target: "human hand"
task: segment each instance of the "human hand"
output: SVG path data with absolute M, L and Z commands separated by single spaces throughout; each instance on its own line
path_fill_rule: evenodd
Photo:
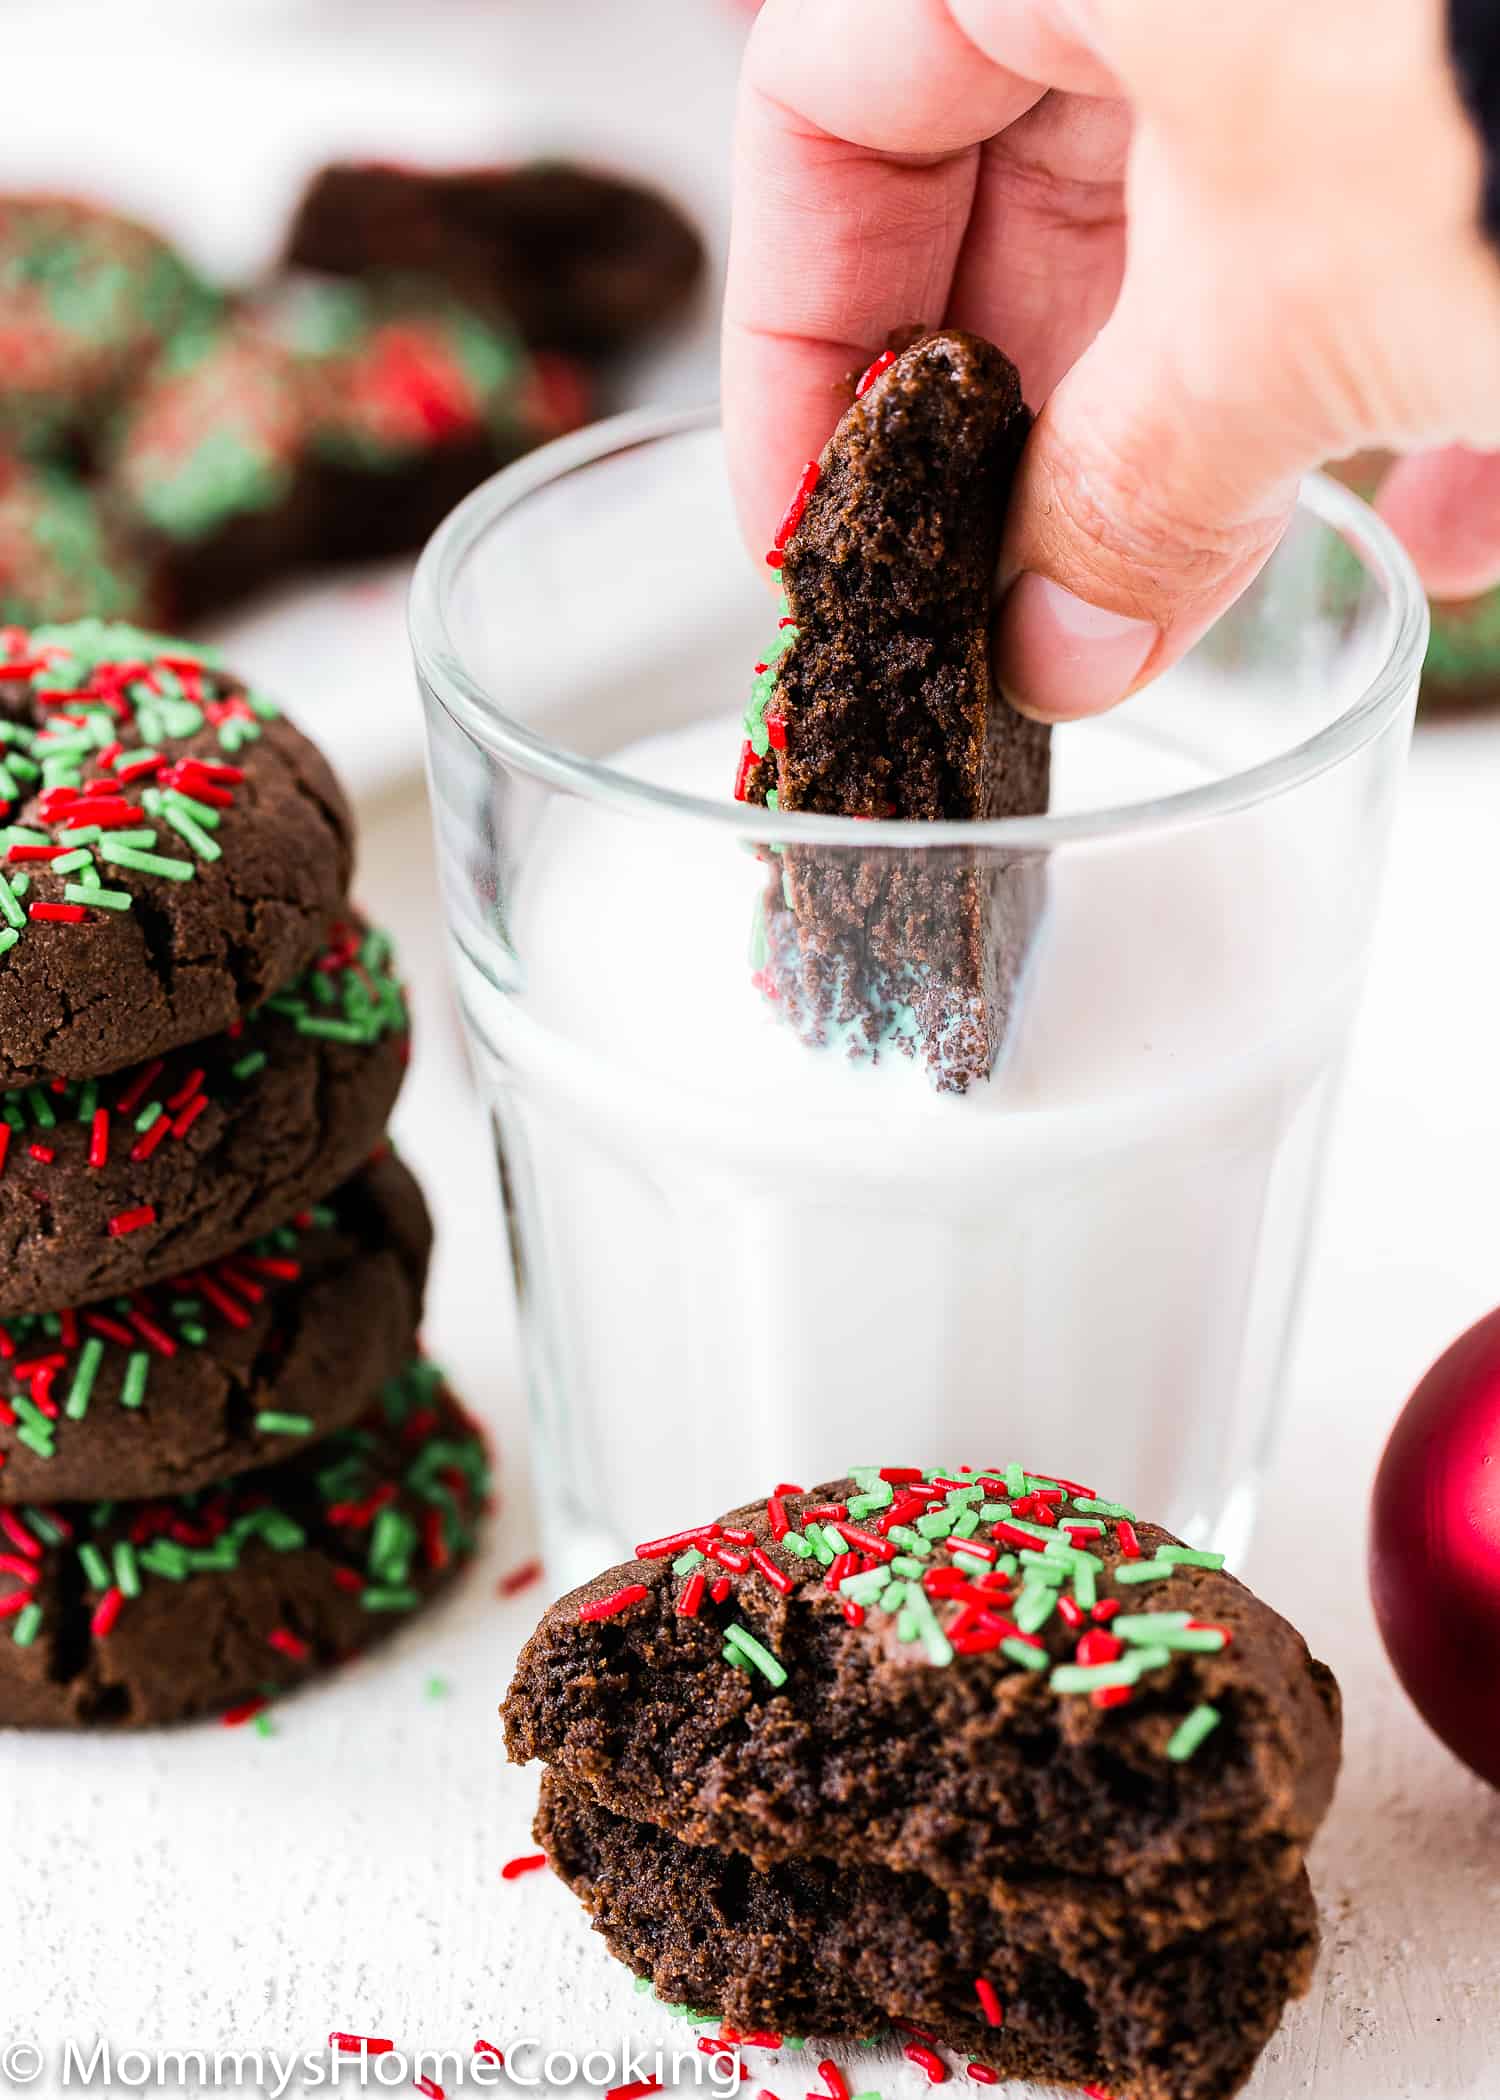
M 1285 527 L 1300 473 L 1328 458 L 1375 446 L 1412 455 L 1394 469 L 1381 501 L 1439 595 L 1467 595 L 1500 579 L 1500 457 L 1431 447 L 1500 448 L 1500 263 L 1481 230 L 1482 155 L 1452 75 L 1442 0 L 1263 0 L 1231 9 L 1193 0 L 767 0 L 747 47 L 737 134 L 735 219 L 725 313 L 724 410 L 731 473 L 747 535 L 763 549 L 806 460 L 820 451 L 840 410 L 839 384 L 904 324 L 945 322 L 990 336 L 1014 357 L 1039 420 L 1023 463 L 997 578 L 996 674 L 1025 710 L 1059 720 L 1110 707 L 1182 654 L 1255 575 Z

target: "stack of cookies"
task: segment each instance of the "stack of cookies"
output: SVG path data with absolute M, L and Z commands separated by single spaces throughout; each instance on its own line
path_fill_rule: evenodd
M 349 905 L 352 840 L 349 811 L 322 755 L 267 700 L 188 645 L 98 621 L 0 633 L 0 1555 L 0 1724 L 149 1724 L 222 1707 L 243 1715 L 419 1608 L 470 1550 L 487 1480 L 482 1440 L 416 1347 L 431 1232 L 420 1190 L 383 1137 L 407 1057 L 407 1019 L 387 940 Z

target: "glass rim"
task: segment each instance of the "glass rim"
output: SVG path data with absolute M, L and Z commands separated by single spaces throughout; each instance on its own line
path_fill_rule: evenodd
M 909 851 L 958 846 L 1032 850 L 1229 815 L 1290 790 L 1350 758 L 1394 719 L 1421 669 L 1430 625 L 1427 597 L 1401 543 L 1368 504 L 1326 473 L 1309 473 L 1299 487 L 1296 511 L 1338 531 L 1395 611 L 1394 631 L 1382 662 L 1345 708 L 1313 735 L 1242 770 L 1161 796 L 1087 811 L 979 820 L 865 819 L 774 810 L 669 788 L 553 743 L 507 712 L 470 672 L 451 634 L 448 617 L 455 578 L 484 534 L 531 495 L 581 469 L 650 443 L 719 427 L 717 405 L 693 409 L 628 411 L 546 444 L 488 478 L 453 510 L 429 539 L 416 566 L 408 601 L 409 637 L 419 674 L 450 715 L 496 757 L 537 779 L 613 809 L 708 824 L 729 837 L 766 845 L 800 842 Z

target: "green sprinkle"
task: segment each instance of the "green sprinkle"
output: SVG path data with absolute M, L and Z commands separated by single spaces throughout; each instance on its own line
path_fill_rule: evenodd
M 135 1351 L 129 1355 L 119 1397 L 121 1406 L 133 1409 L 141 1406 L 145 1393 L 148 1379 L 150 1359 L 147 1351 Z
M 1063 1664 L 1054 1668 L 1050 1681 L 1051 1691 L 1062 1696 L 1089 1693 L 1096 1690 L 1134 1686 L 1140 1674 L 1131 1658 L 1122 1658 L 1116 1662 L 1089 1666 Z
M 1073 1508 L 1080 1513 L 1096 1515 L 1118 1520 L 1135 1521 L 1135 1512 L 1123 1505 L 1087 1497 L 1074 1497 Z
M 705 1555 L 695 1547 L 690 1547 L 673 1561 L 673 1572 L 679 1576 L 688 1575 L 705 1561 Z
M 1156 1557 L 1158 1561 L 1180 1566 L 1197 1568 L 1212 1571 L 1221 1571 L 1225 1562 L 1225 1555 L 1201 1551 L 1177 1545 L 1164 1545 L 1158 1551 Z
M 164 821 L 185 840 L 202 859 L 213 863 L 222 857 L 222 848 L 187 810 L 169 803 L 162 812 Z
M 112 1554 L 115 1584 L 126 1598 L 136 1597 L 140 1591 L 140 1581 L 137 1565 L 136 1549 L 129 1539 L 117 1541 Z
M 725 1631 L 726 1639 L 737 1647 L 754 1667 L 776 1688 L 787 1683 L 787 1672 L 778 1659 L 755 1638 L 740 1622 L 730 1622 Z
M 634 1979 L 634 1989 L 637 1995 L 642 1995 L 652 1992 L 653 1988 L 652 1980 L 648 1977 L 641 1976 Z
M 50 872 L 57 875 L 68 874 L 92 864 L 93 856 L 86 847 L 79 847 L 52 860 L 49 864 Z
M 1166 1757 L 1173 1762 L 1184 1762 L 1191 1759 L 1204 1742 L 1220 1725 L 1223 1715 L 1211 1705 L 1202 1703 L 1185 1719 L 1170 1739 L 1166 1747 Z
M 1017 1464 L 1009 1464 L 1004 1469 L 1004 1477 L 1008 1496 L 1013 1500 L 1022 1499 L 1026 1493 L 1026 1476 L 1023 1468 Z
M 444 1698 L 449 1694 L 450 1686 L 447 1680 L 439 1676 L 432 1676 L 427 1679 L 424 1689 L 426 1698 L 436 1700 Z
M 32 1423 L 25 1422 L 15 1430 L 16 1439 L 43 1459 L 51 1459 L 54 1455 L 53 1440 L 49 1430 L 44 1432 Z
M 800 1559 L 813 1558 L 813 1547 L 796 1531 L 790 1531 L 779 1543 L 781 1549 Z
M 104 1343 L 98 1336 L 91 1336 L 84 1343 L 80 1352 L 77 1367 L 65 1404 L 65 1414 L 69 1420 L 81 1420 L 86 1415 L 92 1390 L 103 1355 Z
M 81 883 L 70 883 L 65 885 L 64 896 L 68 902 L 98 907 L 113 911 L 130 910 L 133 906 L 133 900 L 129 893 Z
M 909 1586 L 907 1594 L 907 1611 L 914 1622 L 917 1637 L 921 1639 L 929 1661 L 935 1665 L 946 1666 L 954 1660 L 954 1651 L 948 1637 L 937 1620 L 931 1602 L 918 1582 Z
M 1038 1585 L 1026 1588 L 1014 1609 L 1014 1622 L 1022 1633 L 1035 1634 L 1051 1617 L 1056 1609 L 1057 1593 L 1051 1586 Z
M 165 1111 L 164 1104 L 160 1099 L 150 1101 L 134 1120 L 134 1127 L 137 1132 L 144 1134 L 157 1122 Z
M 826 1567 L 831 1565 L 843 1549 L 841 1541 L 837 1549 L 829 1542 L 820 1524 L 815 1521 L 804 1525 L 803 1536 L 822 1565 Z
M 403 1586 L 377 1587 L 368 1585 L 360 1594 L 360 1601 L 363 1609 L 374 1612 L 403 1612 L 415 1609 L 421 1601 L 419 1592 L 414 1588 Z
M 254 1426 L 258 1432 L 270 1435 L 287 1435 L 304 1436 L 310 1434 L 315 1426 L 313 1419 L 305 1415 L 274 1411 L 261 1411 L 254 1416 Z
M 15 1645 L 23 1647 L 31 1646 L 42 1624 L 42 1607 L 33 1601 L 24 1605 L 17 1615 L 12 1630 L 12 1639 Z
M 892 1558 L 888 1565 L 897 1576 L 920 1579 L 925 1571 L 923 1561 L 913 1556 L 900 1553 Z
M 23 1505 L 23 1513 L 31 1528 L 43 1543 L 54 1547 L 63 1543 L 66 1535 L 61 1527 L 49 1513 L 33 1505 Z
M 273 1737 L 277 1732 L 275 1724 L 270 1714 L 263 1710 L 253 1715 L 252 1722 L 255 1733 L 262 1738 Z
M 1049 1659 L 1046 1649 L 1033 1646 L 1018 1637 L 1012 1636 L 1000 1643 L 1000 1652 L 1012 1661 L 1032 1672 L 1042 1671 L 1048 1667 Z
M 90 1585 L 101 1592 L 111 1587 L 111 1573 L 108 1565 L 99 1549 L 91 1542 L 85 1542 L 78 1547 L 78 1557 Z
M 243 1056 L 230 1067 L 232 1075 L 236 1080 L 243 1081 L 253 1076 L 265 1067 L 268 1061 L 267 1055 L 264 1051 L 254 1050 Z
M 1154 1559 L 1131 1563 L 1123 1563 L 1114 1570 L 1115 1581 L 1120 1584 L 1132 1585 L 1149 1583 L 1169 1579 L 1176 1572 L 1173 1564 L 1161 1559 Z
M 19 931 L 26 923 L 24 912 L 17 900 L 14 887 L 10 879 L 0 873 L 0 910 L 10 927 Z
M 153 847 L 157 840 L 156 830 L 149 828 L 130 829 L 106 830 L 99 832 L 100 838 L 128 848 Z
M 307 1037 L 315 1037 L 353 1044 L 361 1044 L 369 1040 L 370 1030 L 364 1024 L 300 1014 L 294 1024 L 297 1034 Z
M 101 858 L 136 871 L 175 881 L 193 880 L 196 870 L 191 862 L 173 858 L 118 844 L 115 837 L 105 836 L 99 841 L 97 852 Z

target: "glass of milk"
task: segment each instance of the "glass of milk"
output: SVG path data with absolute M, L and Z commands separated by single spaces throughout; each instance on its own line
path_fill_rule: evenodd
M 776 631 L 777 603 L 740 545 L 711 417 L 624 417 L 535 453 L 473 494 L 434 537 L 418 572 L 411 609 L 452 952 L 476 1065 L 491 1106 L 521 1316 L 549 1570 L 559 1584 L 787 1481 L 810 1485 L 857 1464 L 1021 1463 L 1083 1482 L 1231 1555 L 1244 1547 L 1285 1376 L 1328 1122 L 1365 958 L 1426 641 L 1426 606 L 1405 557 L 1373 514 L 1343 487 L 1311 478 L 1290 531 L 1259 581 L 1189 660 L 1115 714 L 1057 732 L 1049 814 L 972 826 L 780 816 L 732 800 L 744 697 Z M 981 897 L 1002 1025 L 994 1070 L 959 1094 L 936 1086 L 888 938 L 880 1003 L 858 987 L 819 1041 L 786 993 L 811 926 L 787 905 L 806 869 L 837 894 Z

